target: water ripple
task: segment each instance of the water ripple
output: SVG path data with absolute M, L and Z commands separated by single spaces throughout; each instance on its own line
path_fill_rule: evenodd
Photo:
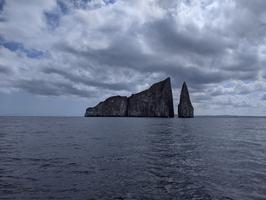
M 5 118 L 0 118 L 0 198 L 5 199 L 104 199 L 150 199 L 215 200 L 266 200 L 266 148 L 266 118 L 196 118 L 192 120 L 173 119 L 115 118 L 20 118 L 13 117 Z

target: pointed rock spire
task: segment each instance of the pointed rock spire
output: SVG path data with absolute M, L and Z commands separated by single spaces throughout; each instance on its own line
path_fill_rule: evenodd
M 178 117 L 183 118 L 193 118 L 194 116 L 194 109 L 190 100 L 188 89 L 185 81 L 182 86 L 182 88 L 180 96 L 180 101 L 178 107 Z

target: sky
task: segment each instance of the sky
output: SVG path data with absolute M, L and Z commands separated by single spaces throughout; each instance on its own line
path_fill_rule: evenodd
M 0 115 L 82 116 L 88 106 L 93 106 L 111 95 L 129 95 L 148 88 L 151 84 L 171 76 L 175 113 L 177 109 L 182 82 L 186 81 L 189 88 L 191 98 L 195 111 L 195 115 L 253 115 L 262 116 L 266 115 L 266 1 L 261 0 L 122 0 L 0 0 Z

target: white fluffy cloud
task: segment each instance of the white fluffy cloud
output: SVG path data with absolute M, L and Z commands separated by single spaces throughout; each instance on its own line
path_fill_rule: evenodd
M 266 28 L 265 2 L 261 0 L 252 1 L 234 0 L 217 1 L 213 0 L 182 0 L 178 1 L 170 0 L 165 1 L 153 0 L 116 0 L 70 0 L 66 1 L 56 0 L 37 1 L 33 0 L 9 0 L 2 3 L 0 14 L 0 91 L 10 93 L 24 91 L 33 95 L 49 96 L 53 98 L 66 97 L 85 98 L 91 105 L 108 96 L 118 94 L 127 95 L 145 88 L 169 75 L 172 79 L 175 103 L 177 104 L 179 91 L 182 81 L 187 81 L 191 91 L 192 100 L 195 105 L 197 114 L 247 114 L 262 115 L 266 112 L 265 89 L 266 37 L 264 33 Z

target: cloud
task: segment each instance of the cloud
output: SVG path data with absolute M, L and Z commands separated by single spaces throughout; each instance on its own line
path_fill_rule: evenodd
M 144 33 L 147 41 L 152 48 L 157 51 L 168 54 L 188 54 L 189 56 L 193 56 L 193 54 L 200 55 L 210 55 L 220 54 L 230 45 L 224 38 L 210 32 L 206 30 L 201 30 L 193 24 L 189 24 L 181 28 L 176 23 L 175 19 L 171 16 L 166 16 L 164 19 L 149 23 L 145 27 Z
M 264 93 L 265 87 L 266 42 L 265 37 L 266 26 L 265 3 L 259 0 L 252 1 L 244 0 L 227 0 L 223 1 L 205 0 L 176 1 L 172 0 L 161 1 L 155 0 L 144 1 L 140 0 L 111 0 L 66 0 L 50 0 L 39 2 L 32 0 L 10 1 L 0 1 L 0 27 L 1 31 L 0 44 L 0 76 L 2 77 L 0 89 L 11 92 L 17 90 L 26 91 L 34 95 L 51 96 L 73 96 L 87 98 L 89 103 L 94 103 L 95 99 L 101 100 L 109 95 L 126 95 L 146 88 L 151 84 L 168 76 L 172 78 L 174 89 L 175 100 L 177 100 L 182 81 L 187 81 L 194 103 L 198 106 L 201 113 L 212 112 L 212 108 L 221 110 L 218 106 L 250 109 L 250 105 L 266 106 L 261 102 L 261 97 Z M 203 106 L 208 102 L 215 106 L 208 109 Z
M 27 57 L 32 58 L 37 58 L 43 56 L 44 56 L 45 53 L 39 50 L 33 49 L 28 49 L 24 47 L 24 45 L 18 42 L 10 41 L 8 41 L 4 38 L 0 36 L 0 46 L 3 46 L 5 48 L 18 53 L 22 53 L 26 55 Z
M 82 97 L 93 97 L 95 94 L 91 91 L 87 91 L 79 89 L 73 86 L 72 84 L 68 83 L 61 83 L 57 82 L 55 83 L 51 83 L 46 81 L 31 79 L 33 80 L 21 80 L 17 82 L 16 82 L 15 86 L 24 90 L 31 93 L 40 95 L 49 96 L 62 96 L 66 94 L 70 94 Z
M 5 0 L 0 0 L 0 12 L 2 12 L 5 4 Z
M 266 101 L 266 94 L 264 94 L 261 99 L 261 100 Z
M 8 67 L 0 65 L 0 74 L 9 75 L 13 72 L 8 68 Z
M 47 74 L 56 74 L 61 76 L 68 80 L 69 80 L 75 83 L 81 83 L 85 85 L 96 87 L 101 89 L 118 90 L 118 91 L 125 90 L 129 90 L 132 88 L 134 88 L 134 86 L 130 84 L 118 83 L 106 83 L 93 80 L 91 80 L 88 78 L 84 77 L 81 75 L 75 75 L 74 73 L 70 73 L 66 71 L 56 69 L 52 68 L 45 68 L 43 72 Z

